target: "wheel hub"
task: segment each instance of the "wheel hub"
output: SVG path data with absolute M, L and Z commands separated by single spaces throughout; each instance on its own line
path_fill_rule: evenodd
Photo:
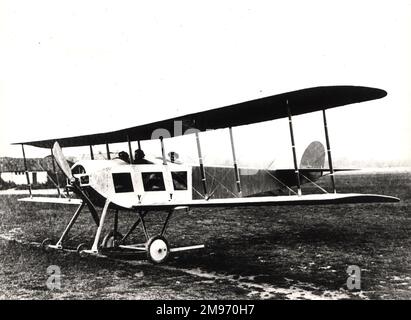
M 160 237 L 155 237 L 150 241 L 149 241 L 147 250 L 150 260 L 155 263 L 160 263 L 162 262 L 167 258 L 169 253 L 168 244 L 164 238 Z

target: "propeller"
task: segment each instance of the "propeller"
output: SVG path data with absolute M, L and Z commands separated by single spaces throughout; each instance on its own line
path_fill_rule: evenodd
M 71 183 L 75 181 L 75 179 L 73 175 L 69 164 L 64 155 L 60 146 L 58 142 L 56 141 L 53 146 L 52 151 L 52 153 L 56 162 L 61 170 L 69 180 L 70 182 Z
M 80 188 L 78 181 L 73 175 L 69 164 L 64 155 L 60 146 L 58 142 L 56 141 L 53 146 L 52 151 L 53 156 L 58 166 L 67 178 L 69 181 L 70 185 L 75 191 L 82 199 L 86 203 L 93 218 L 97 226 L 99 226 L 99 217 L 96 209 L 94 205 L 85 192 Z

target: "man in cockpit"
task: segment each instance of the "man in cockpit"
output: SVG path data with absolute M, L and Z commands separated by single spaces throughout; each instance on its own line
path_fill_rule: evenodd
M 130 159 L 128 153 L 124 151 L 122 151 L 118 153 L 118 158 L 128 163 L 130 163 Z
M 151 164 L 153 163 L 145 159 L 145 155 L 144 151 L 140 149 L 136 149 L 135 151 L 134 160 L 134 164 Z

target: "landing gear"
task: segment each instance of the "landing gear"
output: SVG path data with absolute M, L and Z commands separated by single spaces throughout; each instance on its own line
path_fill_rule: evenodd
M 107 200 L 102 211 L 98 224 L 93 244 L 89 250 L 83 243 L 72 249 L 63 246 L 63 241 L 66 239 L 69 232 L 75 223 L 81 211 L 85 205 L 85 202 L 82 202 L 74 214 L 57 243 L 53 246 L 50 239 L 45 239 L 42 244 L 43 250 L 54 249 L 65 250 L 75 252 L 81 257 L 88 255 L 109 256 L 107 255 L 125 256 L 131 256 L 135 258 L 137 253 L 141 253 L 147 255 L 147 260 L 154 264 L 164 263 L 168 258 L 170 253 L 189 250 L 204 248 L 204 245 L 198 245 L 175 248 L 171 248 L 165 236 L 168 224 L 175 210 L 186 210 L 188 207 L 180 207 L 174 208 L 169 211 L 159 234 L 154 236 L 150 236 L 149 231 L 146 226 L 145 217 L 148 211 L 137 211 L 138 216 L 136 221 L 124 236 L 118 230 L 118 210 L 115 211 L 114 218 L 113 229 L 105 235 L 102 241 L 100 241 L 102 234 L 106 216 L 111 203 Z M 145 238 L 145 243 L 133 244 L 126 244 L 126 241 L 129 237 L 140 224 Z
M 189 250 L 200 249 L 204 248 L 204 245 L 199 245 L 175 248 L 171 248 L 165 236 L 165 235 L 169 221 L 175 210 L 182 209 L 186 210 L 186 207 L 182 207 L 178 208 L 175 208 L 169 211 L 167 216 L 162 227 L 160 234 L 154 236 L 150 236 L 148 230 L 146 226 L 145 217 L 147 214 L 147 212 L 138 212 L 138 219 L 132 226 L 125 236 L 120 240 L 119 248 L 132 250 L 146 253 L 147 258 L 151 263 L 156 264 L 160 264 L 166 262 L 169 257 L 170 253 Z M 140 223 L 143 233 L 146 239 L 146 242 L 141 244 L 125 245 L 124 242 L 129 236 L 136 228 Z
M 162 263 L 167 260 L 170 251 L 168 242 L 165 237 L 164 237 L 160 235 L 156 235 L 158 236 L 151 237 L 148 241 L 146 245 L 147 255 L 148 260 L 154 264 L 158 264 Z

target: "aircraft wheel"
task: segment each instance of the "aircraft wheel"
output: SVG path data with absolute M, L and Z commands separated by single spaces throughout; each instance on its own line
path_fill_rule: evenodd
M 41 246 L 44 251 L 48 251 L 49 246 L 48 248 L 48 246 L 52 243 L 52 240 L 48 238 L 47 238 L 43 240 L 41 244 Z
M 82 243 L 78 245 L 76 250 L 78 255 L 81 257 L 85 256 L 84 255 L 83 256 L 82 251 L 87 250 L 87 245 L 84 243 Z
M 169 245 L 167 241 L 163 236 L 157 235 L 158 236 L 151 237 L 148 241 L 146 245 L 147 253 L 148 260 L 154 264 L 158 264 L 162 263 L 168 258 L 169 254 Z
M 102 242 L 101 247 L 105 249 L 108 248 L 112 248 L 116 247 L 116 245 L 115 241 L 117 242 L 121 240 L 123 237 L 123 235 L 121 233 L 117 232 L 116 233 L 112 230 L 105 236 Z

